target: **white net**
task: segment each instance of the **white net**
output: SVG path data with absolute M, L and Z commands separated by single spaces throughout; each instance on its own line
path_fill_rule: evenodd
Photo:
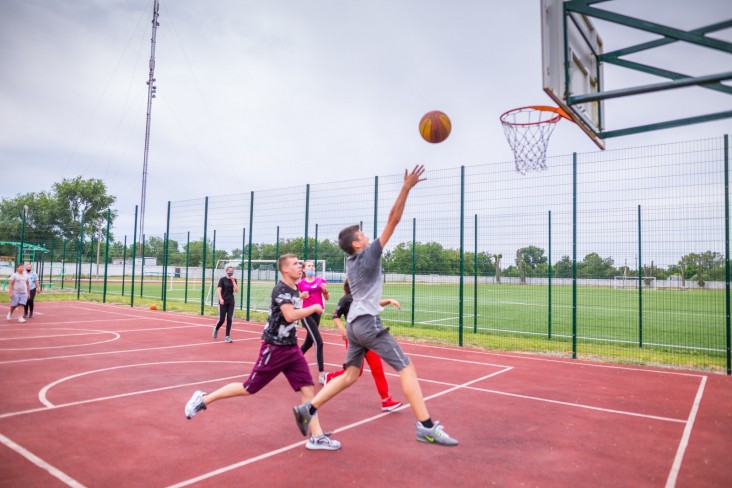
M 549 139 L 557 122 L 563 117 L 554 107 L 532 106 L 512 110 L 503 114 L 500 118 L 507 140 L 514 154 L 515 166 L 517 171 L 522 174 L 532 171 L 541 171 L 546 169 L 546 153 Z

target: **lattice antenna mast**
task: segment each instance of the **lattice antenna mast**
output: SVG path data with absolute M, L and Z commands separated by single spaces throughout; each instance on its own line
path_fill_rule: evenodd
M 154 76 L 155 60 L 156 34 L 157 33 L 159 10 L 159 4 L 158 0 L 154 0 L 152 26 L 151 49 L 151 54 L 149 64 L 149 78 L 147 82 L 148 88 L 145 140 L 142 180 L 141 198 L 139 224 L 139 236 L 142 241 L 144 234 L 145 209 L 148 166 L 148 158 L 150 137 L 152 100 L 156 95 L 155 74 Z

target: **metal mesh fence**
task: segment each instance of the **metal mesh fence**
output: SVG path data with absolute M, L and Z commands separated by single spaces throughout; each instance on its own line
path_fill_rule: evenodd
M 381 317 L 394 334 L 450 344 L 608 359 L 606 360 L 730 371 L 728 200 L 728 137 L 547 158 L 548 171 L 518 174 L 509 162 L 427 171 L 427 179 L 412 191 L 403 217 L 383 255 L 384 294 L 401 302 L 401 311 L 386 309 Z M 339 299 L 346 257 L 337 247 L 337 233 L 345 226 L 359 224 L 371 240 L 379 236 L 401 187 L 403 174 L 384 176 L 170 202 L 166 234 L 140 237 L 131 232 L 108 243 L 103 232 L 82 242 L 40 238 L 30 227 L 22 239 L 48 250 L 23 259 L 43 263 L 43 281 L 53 289 L 126 296 L 133 305 L 135 297 L 193 304 L 203 309 L 215 304 L 212 293 L 226 263 L 235 265 L 241 287 L 236 306 L 247 313 L 268 310 L 270 291 L 279 274 L 273 261 L 284 252 L 325 262 L 325 277 L 331 284 L 330 310 Z

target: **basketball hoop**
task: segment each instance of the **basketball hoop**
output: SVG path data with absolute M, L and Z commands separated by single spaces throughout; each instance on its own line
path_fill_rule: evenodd
M 516 170 L 521 174 L 525 174 L 530 171 L 541 171 L 546 169 L 546 152 L 549 139 L 557 122 L 563 118 L 572 120 L 561 108 L 547 106 L 528 106 L 506 111 L 500 118 L 507 140 L 514 154 Z

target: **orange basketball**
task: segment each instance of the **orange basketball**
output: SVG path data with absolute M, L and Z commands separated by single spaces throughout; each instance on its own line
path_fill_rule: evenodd
M 422 137 L 425 141 L 432 143 L 439 143 L 444 141 L 449 135 L 451 131 L 451 122 L 448 116 L 444 113 L 440 111 L 430 111 L 423 116 L 419 124 L 419 130 Z
M 149 307 L 150 310 L 157 310 L 157 306 L 155 304 L 151 304 Z

